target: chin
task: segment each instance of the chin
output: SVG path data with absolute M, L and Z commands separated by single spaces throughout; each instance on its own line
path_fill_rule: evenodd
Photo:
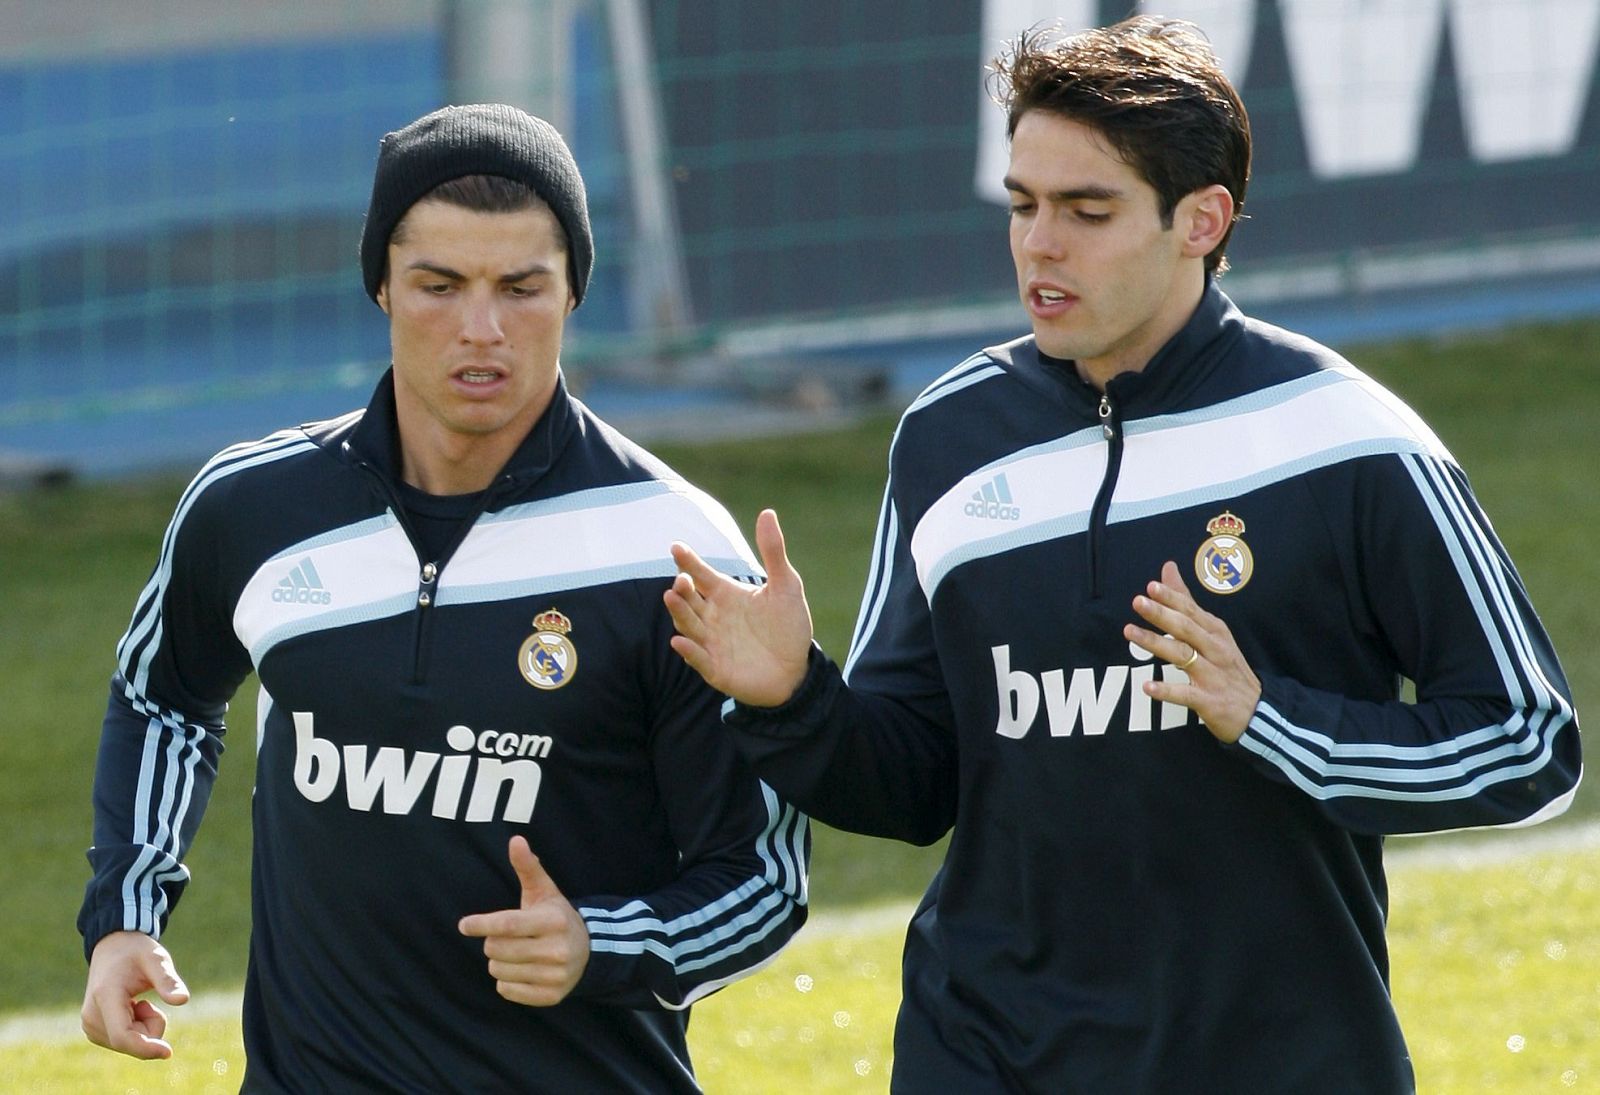
M 1081 340 L 1064 339 L 1057 334 L 1052 338 L 1052 332 L 1035 329 L 1034 333 L 1036 344 L 1040 352 L 1050 357 L 1065 360 L 1077 360 L 1086 355 L 1086 349 Z

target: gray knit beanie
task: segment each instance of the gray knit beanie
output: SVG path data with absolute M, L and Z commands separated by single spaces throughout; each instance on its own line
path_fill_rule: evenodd
M 444 107 L 386 135 L 380 143 L 371 200 L 359 249 L 366 292 L 376 301 L 386 270 L 387 248 L 393 229 L 414 203 L 437 186 L 456 178 L 477 174 L 501 176 L 526 184 L 545 201 L 564 229 L 571 261 L 573 299 L 582 303 L 594 257 L 584 183 L 572 155 L 558 131 L 548 123 L 514 107 L 497 103 Z

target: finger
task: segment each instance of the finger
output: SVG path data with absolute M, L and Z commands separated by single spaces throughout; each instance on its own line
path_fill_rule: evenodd
M 169 952 L 162 948 L 149 957 L 146 965 L 154 964 L 154 971 L 150 978 L 151 985 L 164 1002 L 174 1005 L 181 1005 L 188 1002 L 190 994 L 185 983 L 176 971 L 174 963 Z
M 1181 572 L 1174 561 L 1168 560 L 1163 565 L 1161 575 L 1161 581 L 1166 585 L 1174 589 L 1193 604 L 1193 599 L 1187 586 L 1182 577 Z
M 1149 584 L 1146 591 L 1151 598 L 1203 624 L 1208 614 L 1197 603 L 1184 583 L 1175 563 L 1168 561 L 1163 564 L 1160 580 Z
M 675 564 L 683 574 L 687 574 L 696 586 L 703 589 L 709 589 L 721 575 L 692 548 L 682 541 L 674 541 L 670 546 L 670 551 Z
M 509 841 L 509 858 L 521 885 L 521 909 L 528 909 L 541 902 L 552 898 L 564 900 L 562 892 L 543 867 L 541 861 L 531 850 L 526 839 L 520 835 L 515 835 Z
M 132 1011 L 135 1027 L 141 1035 L 153 1040 L 159 1040 L 163 1038 L 167 1025 L 167 1018 L 164 1012 L 148 1001 L 141 999 L 134 1001 Z
M 681 634 L 698 642 L 704 637 L 706 626 L 696 606 L 692 604 L 674 588 L 668 588 L 663 595 L 663 601 L 676 630 Z
M 670 589 L 692 611 L 699 615 L 706 603 L 706 599 L 690 575 L 680 572 L 673 580 Z
M 552 954 L 548 959 L 522 962 L 509 962 L 501 960 L 490 960 L 487 967 L 490 976 L 499 981 L 514 982 L 535 985 L 559 985 L 567 979 L 567 963 L 562 955 Z
M 492 912 L 467 915 L 458 922 L 458 929 L 462 935 L 477 938 L 488 938 L 492 936 L 505 936 L 526 935 L 526 911 L 521 909 L 507 909 Z
M 513 1002 L 536 1007 L 548 1007 L 559 1003 L 568 994 L 564 988 L 529 985 L 519 982 L 506 982 L 496 981 L 496 991 L 504 998 Z
M 165 1015 L 149 1001 L 135 1000 L 130 1005 L 116 1005 L 111 1021 L 104 1024 L 105 1040 L 97 1043 L 116 1051 L 141 1059 L 166 1059 L 172 1056 L 172 1047 L 163 1037 L 166 1026 Z
M 786 543 L 776 512 L 770 508 L 764 510 L 758 515 L 756 527 L 756 540 L 770 588 L 784 589 L 798 586 L 800 581 L 799 575 L 789 562 L 786 552 Z
M 1133 623 L 1124 626 L 1123 637 L 1156 657 L 1180 667 L 1189 661 L 1190 655 L 1198 653 L 1194 646 L 1169 634 L 1162 634 L 1139 627 Z
M 497 935 L 486 938 L 482 946 L 484 956 L 493 962 L 501 962 L 510 965 L 536 965 L 564 961 L 567 956 L 567 948 L 562 937 L 551 924 L 531 925 L 529 933 L 516 935 Z
M 1180 611 L 1149 596 L 1137 595 L 1132 602 L 1134 611 L 1164 636 L 1170 636 L 1189 642 L 1194 631 L 1198 630 L 1198 626 L 1191 618 Z M 1151 583 L 1151 589 L 1159 588 L 1157 583 Z
M 710 656 L 704 648 L 692 640 L 680 634 L 669 638 L 669 645 L 689 666 L 704 677 L 709 677 L 712 672 Z

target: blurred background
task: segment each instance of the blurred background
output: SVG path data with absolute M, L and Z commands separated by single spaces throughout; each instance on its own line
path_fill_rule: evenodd
M 601 413 L 646 436 L 678 424 L 760 426 L 763 409 L 826 410 L 905 397 L 979 345 L 1023 332 L 1002 226 L 1003 118 L 983 93 L 983 65 L 1016 30 L 1046 19 L 1081 27 L 1128 15 L 1127 0 L 766 0 L 139 0 L 0 0 L 0 462 L 14 478 L 192 466 L 224 444 L 361 405 L 388 355 L 384 319 L 362 292 L 355 255 L 379 137 L 443 103 L 502 99 L 549 118 L 567 135 L 588 182 L 598 254 L 592 290 L 574 319 L 564 358 L 574 385 Z M 1600 312 L 1600 81 L 1595 72 L 1600 0 L 1172 0 L 1146 9 L 1193 18 L 1206 29 L 1252 111 L 1256 169 L 1224 286 L 1247 310 L 1336 344 Z
M 208 1091 L 238 1088 L 237 998 L 248 931 L 254 687 L 235 698 L 225 767 L 188 863 L 196 880 L 166 937 L 189 982 L 221 1006 L 184 1009 L 179 1060 L 157 1071 L 90 1048 L 75 1029 L 83 966 L 73 920 L 87 874 L 90 780 L 112 651 L 187 474 L 223 445 L 361 406 L 387 362 L 387 323 L 361 288 L 356 251 L 380 136 L 447 102 L 511 101 L 551 120 L 567 135 L 589 185 L 598 262 L 562 354 L 571 384 L 593 407 L 728 505 L 743 529 L 762 506 L 778 503 L 825 649 L 846 648 L 867 566 L 894 414 L 926 383 L 980 347 L 1024 332 L 1004 231 L 1002 116 L 983 93 L 984 64 L 1021 28 L 1059 19 L 1068 29 L 1115 21 L 1133 10 L 1118 0 L 0 0 L 0 700 L 0 816 L 8 825 L 0 888 L 0 1091 Z M 1467 467 L 1564 659 L 1580 712 L 1600 702 L 1600 552 L 1600 431 L 1600 0 L 1171 0 L 1145 8 L 1198 21 L 1241 90 L 1255 125 L 1255 173 L 1223 286 L 1247 311 L 1330 342 L 1413 404 Z M 1600 797 L 1584 791 L 1566 820 L 1530 833 L 1392 842 L 1394 996 L 1429 1093 L 1595 1090 L 1600 1079 Z M 942 851 L 852 837 L 817 825 L 812 881 L 818 916 L 778 965 L 696 1007 L 695 1056 L 709 1092 L 883 1090 L 903 925 Z

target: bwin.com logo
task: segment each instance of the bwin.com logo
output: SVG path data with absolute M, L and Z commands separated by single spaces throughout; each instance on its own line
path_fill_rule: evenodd
M 272 590 L 272 600 L 279 603 L 317 605 L 331 604 L 331 594 L 324 586 L 310 558 L 305 556 Z
M 1004 473 L 1000 473 L 972 494 L 971 499 L 964 507 L 963 513 L 971 516 L 994 520 L 1016 521 L 1020 519 L 1021 513 L 1020 507 L 1015 505 Z

